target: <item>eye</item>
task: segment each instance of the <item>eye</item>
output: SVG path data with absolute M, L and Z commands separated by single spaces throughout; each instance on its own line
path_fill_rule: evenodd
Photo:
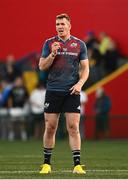
M 61 25 L 65 25 L 65 23 L 61 23 Z

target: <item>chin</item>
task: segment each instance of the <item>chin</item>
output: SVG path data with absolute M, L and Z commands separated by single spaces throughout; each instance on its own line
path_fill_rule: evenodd
M 60 38 L 61 37 L 64 37 L 66 35 L 59 33 Z
M 63 35 L 59 35 L 60 38 L 63 38 L 65 36 Z

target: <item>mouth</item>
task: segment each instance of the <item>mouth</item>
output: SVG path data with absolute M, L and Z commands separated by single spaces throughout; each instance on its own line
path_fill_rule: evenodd
M 57 31 L 60 33 L 63 33 L 65 31 L 61 29 L 62 30 Z

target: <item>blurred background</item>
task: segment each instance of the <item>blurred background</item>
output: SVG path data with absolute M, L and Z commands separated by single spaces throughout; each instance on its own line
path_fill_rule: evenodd
M 45 90 L 45 86 L 47 78 L 47 72 L 39 71 L 38 66 L 39 59 L 41 52 L 42 46 L 46 39 L 56 35 L 55 26 L 55 16 L 61 13 L 67 13 L 71 18 L 72 28 L 71 33 L 84 41 L 87 46 L 90 65 L 90 75 L 88 81 L 84 85 L 81 97 L 81 104 L 82 108 L 81 113 L 81 117 L 80 130 L 82 139 L 96 140 L 101 139 L 128 139 L 128 93 L 128 33 L 128 25 L 127 21 L 128 15 L 128 0 L 68 0 L 49 0 L 45 1 L 39 0 L 0 0 L 0 21 L 1 25 L 0 30 L 0 139 L 12 141 L 19 139 L 25 141 L 32 138 L 41 140 L 44 127 L 42 124 L 43 116 L 43 105 Z M 62 114 L 60 119 L 59 128 L 57 134 L 57 139 L 63 139 L 67 136 L 64 119 L 64 115 Z

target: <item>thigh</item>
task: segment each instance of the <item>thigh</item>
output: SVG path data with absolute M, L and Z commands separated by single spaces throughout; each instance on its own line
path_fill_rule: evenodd
M 64 100 L 62 112 L 63 111 L 64 113 L 68 112 L 75 113 L 80 113 L 80 95 L 76 95 L 74 94 L 72 95 L 68 94 L 65 98 Z
M 50 126 L 56 128 L 57 128 L 60 114 L 58 113 L 44 113 L 45 121 L 45 127 Z
M 60 113 L 62 110 L 62 108 L 64 96 L 63 92 L 53 91 L 47 91 L 46 93 L 44 107 L 44 112 L 49 113 Z
M 74 127 L 79 128 L 80 118 L 80 113 L 65 113 L 66 118 L 66 122 L 67 128 L 70 127 Z

